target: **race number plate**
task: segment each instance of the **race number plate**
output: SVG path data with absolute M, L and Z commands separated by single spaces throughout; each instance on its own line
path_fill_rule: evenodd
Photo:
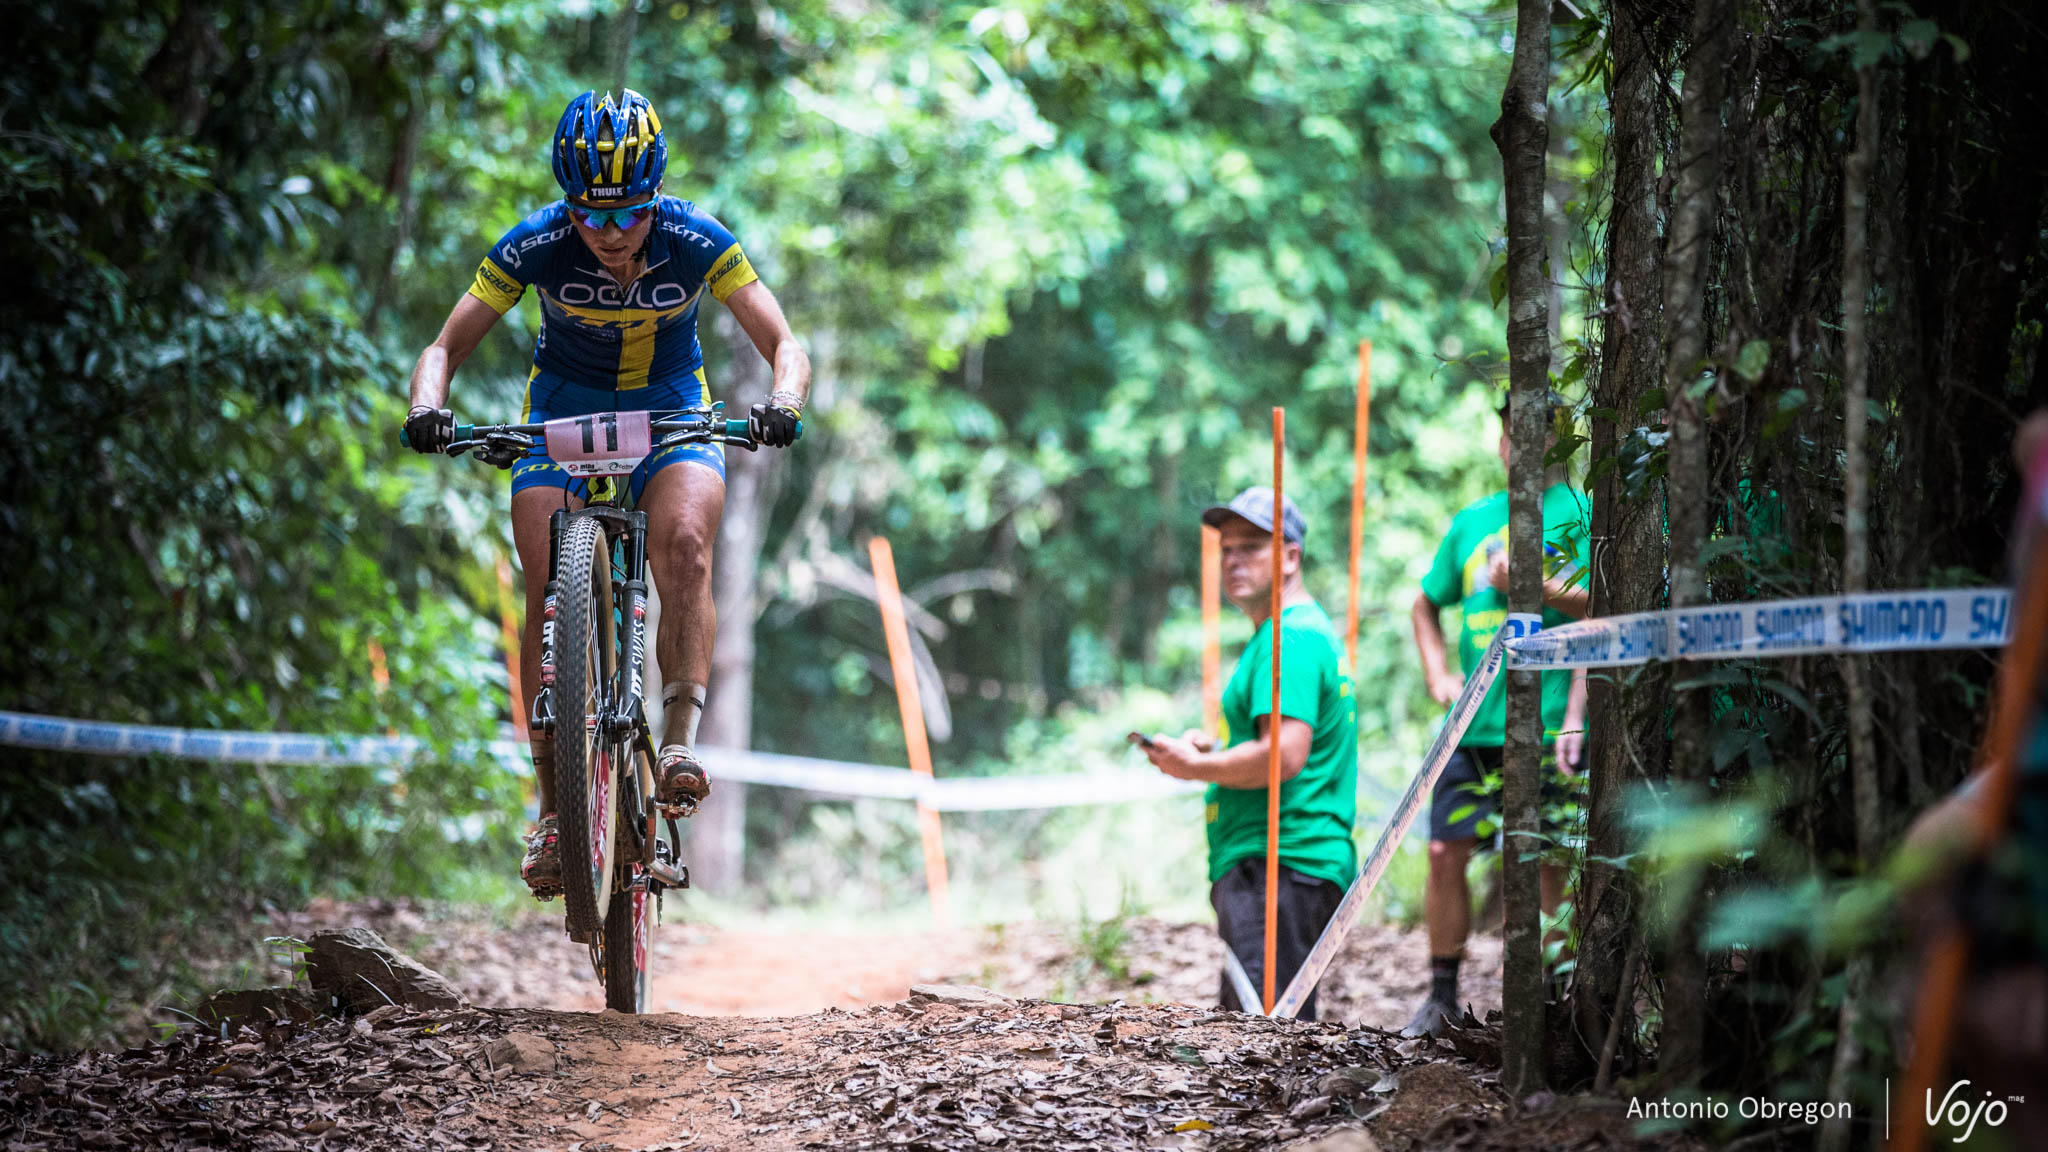
M 598 413 L 552 420 L 545 423 L 545 443 L 548 456 L 568 474 L 578 476 L 619 475 L 631 473 L 651 451 L 651 416 L 645 411 Z

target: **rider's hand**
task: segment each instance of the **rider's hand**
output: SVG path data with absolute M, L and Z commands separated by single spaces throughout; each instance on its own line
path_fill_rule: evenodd
M 429 454 L 441 452 L 453 441 L 455 425 L 452 410 L 417 406 L 411 409 L 404 425 L 409 446 L 418 453 Z
M 1162 735 L 1153 736 L 1152 744 L 1144 749 L 1145 756 L 1164 774 L 1178 779 L 1193 780 L 1204 779 L 1196 763 L 1204 753 L 1189 740 Z
M 789 446 L 796 440 L 802 412 L 802 400 L 791 392 L 778 392 L 770 396 L 768 403 L 752 405 L 750 412 L 750 433 L 754 439 L 763 445 L 780 448 Z
M 1507 548 L 1501 547 L 1488 550 L 1487 583 L 1504 595 L 1508 594 L 1509 563 Z
M 1584 753 L 1585 733 L 1582 727 L 1569 727 L 1576 722 L 1567 719 L 1567 729 L 1559 731 L 1555 744 L 1555 766 L 1560 773 L 1568 777 L 1577 775 L 1579 765 Z
M 1428 688 L 1431 696 L 1438 704 L 1447 706 L 1453 703 L 1463 691 L 1464 681 L 1462 674 L 1455 672 L 1447 671 L 1442 674 L 1428 677 Z

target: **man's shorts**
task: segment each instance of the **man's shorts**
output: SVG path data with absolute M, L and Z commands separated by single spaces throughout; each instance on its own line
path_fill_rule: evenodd
M 705 383 L 702 368 L 678 381 L 625 390 L 587 388 L 537 368 L 530 375 L 522 423 L 534 423 L 601 412 L 645 410 L 663 412 L 694 408 L 703 402 Z M 655 451 L 629 475 L 631 499 L 637 504 L 651 476 L 663 469 L 691 461 L 713 470 L 723 482 L 726 470 L 722 444 L 689 444 L 675 445 Z M 565 490 L 580 500 L 589 499 L 586 481 L 569 476 L 545 457 L 532 457 L 516 463 L 512 471 L 512 493 L 531 488 Z
M 1342 901 L 1345 889 L 1332 881 L 1299 872 L 1283 863 L 1280 868 L 1282 882 L 1278 887 L 1278 923 L 1276 929 L 1275 979 L 1276 996 L 1290 985 Z M 1265 862 L 1263 855 L 1241 859 L 1212 884 L 1211 897 L 1223 943 L 1237 955 L 1254 988 L 1262 987 L 1264 928 Z M 1219 1004 L 1234 1011 L 1258 1011 L 1259 1005 L 1241 1005 L 1227 973 L 1220 981 Z M 1317 1020 L 1317 998 L 1311 991 L 1296 1019 Z
M 1484 820 L 1497 829 L 1501 787 L 1485 788 L 1484 776 L 1500 776 L 1504 751 L 1499 747 L 1460 747 L 1451 755 L 1433 791 L 1430 812 L 1430 838 L 1435 841 L 1479 838 L 1479 825 Z M 1559 830 L 1550 810 L 1571 795 L 1572 789 L 1554 769 L 1553 751 L 1546 747 L 1543 761 L 1544 775 L 1540 791 L 1544 810 L 1541 826 L 1543 833 L 1554 836 Z

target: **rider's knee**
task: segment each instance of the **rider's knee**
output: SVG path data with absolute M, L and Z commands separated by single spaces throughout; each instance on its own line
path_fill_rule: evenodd
M 715 541 L 715 530 L 699 525 L 679 525 L 666 542 L 665 554 L 662 558 L 668 570 L 684 582 L 693 584 L 710 578 L 710 547 Z

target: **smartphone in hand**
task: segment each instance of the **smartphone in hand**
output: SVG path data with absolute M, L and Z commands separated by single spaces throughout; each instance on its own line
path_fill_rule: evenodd
M 1128 743 L 1149 750 L 1155 746 L 1155 742 L 1150 738 L 1139 732 L 1131 731 L 1126 738 Z

